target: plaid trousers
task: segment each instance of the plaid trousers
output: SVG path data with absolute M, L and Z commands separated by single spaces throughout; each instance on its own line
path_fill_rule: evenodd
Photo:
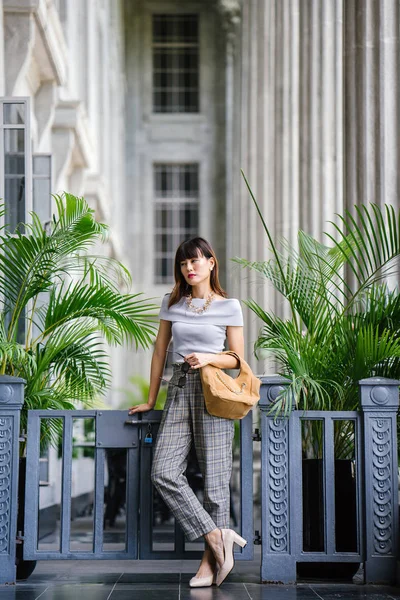
M 179 365 L 174 365 L 174 371 L 171 380 L 154 451 L 151 476 L 153 484 L 170 509 L 183 530 L 188 541 L 192 541 L 216 528 L 228 528 L 230 512 L 230 492 L 229 485 L 232 467 L 232 444 L 234 432 L 234 421 L 210 415 L 206 410 L 199 370 L 191 370 L 187 373 L 185 388 L 179 388 L 171 384 L 177 383 L 182 373 Z M 193 442 L 204 483 L 204 501 L 203 506 L 189 485 L 185 474 L 187 458 Z

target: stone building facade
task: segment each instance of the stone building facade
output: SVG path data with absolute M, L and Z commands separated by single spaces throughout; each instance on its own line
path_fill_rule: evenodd
M 274 236 L 294 241 L 299 227 L 321 238 L 326 222 L 353 204 L 373 201 L 398 205 L 399 91 L 399 3 L 394 0 L 0 0 L 0 91 L 5 99 L 28 98 L 26 129 L 27 174 L 25 208 L 51 212 L 47 192 L 49 180 L 53 192 L 64 190 L 86 197 L 112 231 L 107 251 L 124 262 L 132 271 L 135 289 L 159 300 L 172 287 L 171 258 L 180 239 L 198 233 L 211 240 L 218 252 L 228 293 L 244 300 L 251 297 L 266 306 L 284 314 L 280 299 L 252 273 L 242 271 L 229 260 L 235 256 L 258 260 L 268 257 L 266 238 L 239 171 L 244 169 Z M 149 352 L 114 351 L 112 358 L 116 388 L 110 393 L 109 404 L 118 405 L 128 374 L 149 375 Z M 265 368 L 250 358 L 259 327 L 256 318 L 245 308 L 246 354 L 260 374 Z M 38 183 L 41 175 L 48 183 Z
M 243 169 L 259 202 L 273 236 L 295 241 L 299 227 L 321 239 L 327 221 L 356 203 L 387 202 L 399 206 L 399 0 L 0 0 L 0 193 L 14 219 L 26 218 L 33 207 L 45 222 L 52 212 L 50 192 L 68 191 L 87 198 L 99 218 L 110 225 L 111 235 L 105 251 L 125 263 L 133 274 L 134 289 L 158 300 L 172 287 L 171 261 L 180 240 L 198 233 L 211 241 L 219 256 L 227 292 L 241 300 L 253 298 L 266 307 L 285 315 L 280 298 L 254 274 L 241 270 L 229 260 L 235 256 L 261 261 L 269 256 L 266 238 L 240 173 Z M 114 383 L 106 402 L 115 408 L 122 402 L 129 375 L 149 376 L 150 352 L 110 351 Z M 83 459 L 74 467 L 72 496 L 83 497 L 93 489 L 93 466 Z M 251 357 L 260 324 L 245 307 L 246 356 L 259 374 L 266 368 Z M 59 499 L 56 455 L 48 474 L 51 485 L 41 490 L 41 507 L 57 506 Z M 6 172 L 6 153 L 22 156 L 23 172 Z M 25 182 L 21 204 L 21 181 Z
M 233 215 L 237 215 L 232 238 L 227 240 L 228 256 L 236 253 L 251 260 L 260 260 L 267 256 L 267 243 L 246 190 L 240 181 L 239 167 L 243 168 L 260 203 L 268 224 L 275 238 L 283 236 L 294 243 L 299 227 L 322 240 L 327 221 L 357 204 L 388 203 L 399 208 L 399 58 L 399 3 L 394 0 L 252 0 L 242 3 L 232 69 L 234 114 L 232 130 L 234 154 L 232 158 L 231 175 Z M 261 304 L 283 314 L 286 309 L 281 300 L 257 279 L 237 275 L 232 282 L 232 292 L 241 298 L 253 297 Z M 248 352 L 257 334 L 258 322 L 247 313 Z

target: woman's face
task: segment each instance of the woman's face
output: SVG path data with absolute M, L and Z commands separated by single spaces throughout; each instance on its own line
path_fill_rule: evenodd
M 181 271 L 187 283 L 192 286 L 196 285 L 210 278 L 210 274 L 215 262 L 213 258 L 208 259 L 202 255 L 198 255 L 197 257 L 183 260 L 180 264 Z

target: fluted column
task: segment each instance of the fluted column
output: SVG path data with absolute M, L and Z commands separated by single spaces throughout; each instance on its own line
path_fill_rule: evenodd
M 343 58 L 342 45 L 343 25 L 342 12 L 343 0 L 249 0 L 242 5 L 241 50 L 242 72 L 236 83 L 235 98 L 240 100 L 240 131 L 234 145 L 234 174 L 243 168 L 259 203 L 275 241 L 282 237 L 296 245 L 297 233 L 300 228 L 320 239 L 328 221 L 343 209 L 343 95 L 342 72 Z M 244 184 L 239 181 L 233 188 L 235 254 L 250 260 L 265 260 L 271 257 L 267 240 Z M 265 308 L 288 316 L 288 308 L 261 276 L 249 271 L 237 271 L 235 278 L 235 292 L 241 299 L 254 298 Z M 247 353 L 251 352 L 252 345 L 257 336 L 260 323 L 252 314 L 248 314 L 246 323 Z
M 0 0 L 0 95 L 4 96 L 6 87 L 5 80 L 5 63 L 4 58 L 5 50 L 4 45 L 5 47 L 4 32 L 4 19 L 3 0 Z
M 235 64 L 239 55 L 239 30 L 241 19 L 241 6 L 239 0 L 217 0 L 217 9 L 220 15 L 222 29 L 225 37 L 224 41 L 225 51 L 225 142 L 224 146 L 225 152 L 225 212 L 224 216 L 226 233 L 225 238 L 225 256 L 221 257 L 221 265 L 225 271 L 227 288 L 231 293 L 232 283 L 231 271 L 232 267 L 230 260 L 235 254 L 234 216 L 233 199 L 234 173 L 234 143 L 236 127 L 237 114 L 234 110 L 238 107 L 235 102 Z
M 269 40 L 267 32 L 269 27 L 268 12 L 270 3 L 259 0 L 250 0 L 242 4 L 242 19 L 240 45 L 241 59 L 241 70 L 235 73 L 235 89 L 236 115 L 238 126 L 234 140 L 233 171 L 234 180 L 232 202 L 234 214 L 234 242 L 233 255 L 252 260 L 263 260 L 267 256 L 265 238 L 255 209 L 240 173 L 242 167 L 259 202 L 262 206 L 268 194 L 265 190 L 271 181 L 269 152 L 273 151 L 267 142 L 270 119 L 269 108 L 266 98 L 271 89 L 267 84 L 269 73 L 269 67 L 266 62 L 268 56 Z M 235 295 L 244 301 L 252 297 L 264 305 L 264 288 L 260 284 L 260 277 L 248 270 L 244 271 L 234 266 L 231 271 L 233 279 L 233 290 Z M 245 309 L 246 356 L 251 360 L 254 342 L 257 337 L 260 324 L 251 311 Z M 273 214 L 274 207 L 273 202 L 269 214 Z
M 342 14 L 343 0 L 328 0 L 312 2 L 296 0 L 296 6 L 300 11 L 300 50 L 299 55 L 300 83 L 300 121 L 299 125 L 300 145 L 300 225 L 303 230 L 322 240 L 322 235 L 326 228 L 326 221 L 333 219 L 335 213 L 343 210 L 343 93 L 342 74 L 343 54 L 342 47 L 343 25 Z
M 397 0 L 346 0 L 344 5 L 345 93 L 345 206 L 350 209 L 355 204 L 364 204 L 375 202 L 379 204 L 390 203 L 399 207 L 399 80 L 400 58 L 399 35 L 399 4 Z

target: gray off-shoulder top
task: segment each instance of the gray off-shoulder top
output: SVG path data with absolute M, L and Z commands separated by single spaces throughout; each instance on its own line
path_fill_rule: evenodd
M 160 319 L 172 321 L 173 350 L 174 348 L 173 362 L 184 362 L 181 355 L 185 356 L 193 352 L 210 353 L 217 353 L 223 351 L 226 337 L 226 326 L 243 326 L 243 315 L 239 301 L 233 298 L 225 299 L 215 299 L 204 313 L 195 313 L 188 308 L 185 297 L 168 309 L 168 305 L 170 294 L 166 294 L 163 299 L 159 315 Z M 200 307 L 205 303 L 205 299 L 193 298 L 193 305 Z

